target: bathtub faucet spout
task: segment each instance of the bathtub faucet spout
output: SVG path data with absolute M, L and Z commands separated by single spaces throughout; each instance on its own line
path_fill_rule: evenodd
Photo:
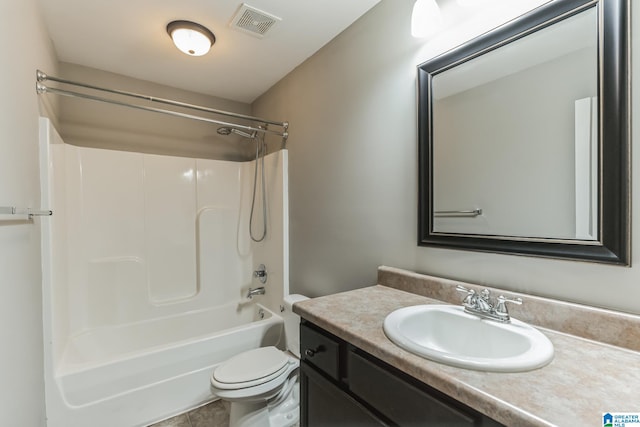
M 264 295 L 266 291 L 265 292 L 265 287 L 259 287 L 257 288 L 249 288 L 249 290 L 247 296 L 248 299 L 252 299 L 254 295 Z

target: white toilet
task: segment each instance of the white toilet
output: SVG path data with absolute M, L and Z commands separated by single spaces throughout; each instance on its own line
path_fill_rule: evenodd
M 300 353 L 299 334 L 300 317 L 291 312 L 293 303 L 307 298 L 301 295 L 292 294 L 285 297 L 283 317 L 287 351 L 282 351 L 273 346 L 254 349 L 239 354 L 222 363 L 215 368 L 211 377 L 211 389 L 213 394 L 231 403 L 230 412 L 230 427 L 289 427 L 299 422 L 299 388 L 298 373 Z

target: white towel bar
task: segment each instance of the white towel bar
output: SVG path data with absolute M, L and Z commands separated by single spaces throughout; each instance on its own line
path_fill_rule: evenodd
M 5 207 L 0 207 L 0 215 L 26 215 L 30 218 L 34 216 L 50 216 L 54 213 L 50 210 L 36 210 L 29 208 Z

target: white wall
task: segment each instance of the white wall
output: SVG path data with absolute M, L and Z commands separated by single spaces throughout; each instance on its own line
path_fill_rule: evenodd
M 589 263 L 417 247 L 416 65 L 493 25 L 517 15 L 517 8 L 531 7 L 535 2 L 515 2 L 503 0 L 494 9 L 468 14 L 467 21 L 448 22 L 448 27 L 429 40 L 416 40 L 410 36 L 410 20 L 413 0 L 383 0 L 380 4 L 282 80 L 254 103 L 253 114 L 286 118 L 291 124 L 288 146 L 290 158 L 291 290 L 314 296 L 370 285 L 376 282 L 376 267 L 382 264 L 541 295 L 640 313 L 640 255 L 634 251 L 633 269 Z M 640 174 L 634 174 L 634 196 L 639 198 Z M 640 8 L 633 8 L 633 26 L 640 24 Z M 634 48 L 640 41 L 638 31 L 632 31 Z M 635 226 L 632 238 L 634 247 L 640 238 Z M 638 164 L 638 150 L 634 150 L 634 164 Z M 640 55 L 632 53 L 635 67 Z M 634 88 L 633 103 L 637 104 L 638 98 Z M 633 107 L 635 121 L 640 113 Z M 636 211 L 633 219 L 640 219 L 640 212 Z
M 265 286 L 267 294 L 256 298 L 263 304 L 278 314 L 285 295 L 289 294 L 289 244 L 288 167 L 288 150 L 281 150 L 277 154 L 273 153 L 265 157 L 265 179 L 267 214 L 267 234 L 262 242 L 251 242 L 252 256 L 252 270 L 256 269 L 260 264 L 264 264 L 267 270 L 267 281 L 263 286 L 255 277 L 251 283 L 251 287 Z M 244 197 L 244 205 L 242 209 L 244 213 L 243 221 L 241 225 L 243 229 L 247 228 L 250 215 L 250 209 L 255 162 L 245 162 L 243 171 L 244 181 L 243 191 L 247 192 L 248 197 Z M 254 238 L 258 239 L 262 236 L 263 224 L 262 204 L 260 178 L 259 174 L 252 229 Z
M 42 427 L 45 422 L 43 364 L 42 322 L 39 226 L 40 218 L 31 223 L 0 222 L 0 339 L 1 345 L 0 359 L 0 426 Z M 0 101 L 0 206 L 16 205 L 39 208 L 38 153 L 38 131 L 39 101 L 35 89 L 35 70 L 41 66 L 55 71 L 56 64 L 50 42 L 43 28 L 36 0 L 1 0 L 0 5 L 0 49 L 3 65 L 0 69 L 0 79 L 3 83 Z

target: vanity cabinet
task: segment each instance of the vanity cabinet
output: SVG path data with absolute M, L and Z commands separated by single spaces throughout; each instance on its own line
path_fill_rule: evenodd
M 301 427 L 368 426 L 405 426 L 496 427 L 500 424 L 411 377 L 310 322 L 303 320 L 300 328 L 301 348 L 301 370 L 300 374 L 301 396 Z

